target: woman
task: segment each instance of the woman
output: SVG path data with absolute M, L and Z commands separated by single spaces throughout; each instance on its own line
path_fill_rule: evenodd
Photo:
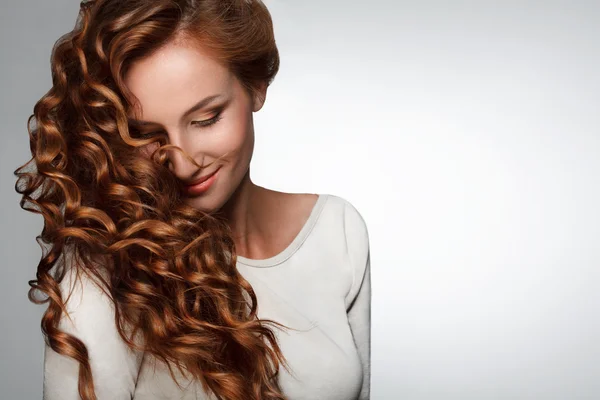
M 254 145 L 253 113 L 260 110 L 280 64 L 270 14 L 259 0 L 100 0 L 82 3 L 77 27 L 58 41 L 52 55 L 53 87 L 34 107 L 36 129 L 29 129 L 33 159 L 16 171 L 22 208 L 43 214 L 46 225 L 40 237 L 50 246 L 38 265 L 37 279 L 31 282 L 30 299 L 36 303 L 49 302 L 41 324 L 46 340 L 44 367 L 44 398 L 48 400 L 97 399 L 369 399 L 370 379 L 370 260 L 367 228 L 359 212 L 346 200 L 335 195 L 283 193 L 253 184 L 248 171 Z M 46 301 L 34 298 L 36 290 L 48 295 Z M 33 162 L 36 171 L 24 171 Z

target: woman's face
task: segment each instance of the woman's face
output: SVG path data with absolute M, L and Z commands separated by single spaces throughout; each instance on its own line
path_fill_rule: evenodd
M 135 119 L 143 123 L 156 123 L 168 135 L 169 143 L 180 147 L 201 166 L 206 168 L 199 169 L 178 152 L 173 150 L 169 151 L 170 169 L 182 182 L 192 182 L 211 174 L 218 169 L 215 179 L 207 190 L 199 194 L 186 194 L 186 203 L 204 211 L 216 210 L 224 205 L 238 187 L 248 170 L 254 147 L 253 113 L 262 108 L 265 92 L 260 96 L 250 96 L 235 76 L 226 68 L 198 48 L 176 44 L 169 44 L 156 53 L 133 64 L 125 77 L 125 83 L 138 100 L 140 108 Z

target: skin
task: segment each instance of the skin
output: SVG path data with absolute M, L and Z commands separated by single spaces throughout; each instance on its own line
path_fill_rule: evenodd
M 189 182 L 205 176 L 219 169 L 216 180 L 207 192 L 185 198 L 188 204 L 204 211 L 221 210 L 228 220 L 233 232 L 238 255 L 253 259 L 264 259 L 276 255 L 287 247 L 299 232 L 308 217 L 317 198 L 316 194 L 299 194 L 278 192 L 257 185 L 250 179 L 250 167 L 254 146 L 253 114 L 261 109 L 265 101 L 267 88 L 265 84 L 253 95 L 249 94 L 230 70 L 218 62 L 197 46 L 187 46 L 183 43 L 172 42 L 154 54 L 133 64 L 125 78 L 125 83 L 140 103 L 135 118 L 139 121 L 158 124 L 167 132 L 169 143 L 181 147 L 201 166 L 207 166 L 200 170 L 176 151 L 171 151 L 169 155 L 171 170 L 180 181 Z M 187 115 L 186 111 L 203 99 L 214 95 L 220 96 L 207 105 Z M 214 125 L 202 126 L 197 122 L 210 120 L 218 114 L 220 118 Z

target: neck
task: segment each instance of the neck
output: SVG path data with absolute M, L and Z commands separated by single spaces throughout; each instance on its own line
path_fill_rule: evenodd
M 250 178 L 249 168 L 242 181 L 230 198 L 223 206 L 220 211 L 228 223 L 232 231 L 234 240 L 236 247 L 236 253 L 240 255 L 246 255 L 252 253 L 254 246 L 262 241 L 263 236 L 261 233 L 264 228 L 261 224 L 265 219 L 265 213 L 266 209 L 265 204 L 267 189 L 259 186 L 253 183 Z

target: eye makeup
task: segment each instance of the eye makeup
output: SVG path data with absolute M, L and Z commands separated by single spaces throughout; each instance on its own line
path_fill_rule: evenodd
M 198 128 L 202 128 L 211 126 L 215 124 L 222 118 L 222 114 L 223 110 L 220 110 L 215 116 L 211 118 L 206 120 L 194 121 L 191 122 L 192 125 L 198 127 Z

